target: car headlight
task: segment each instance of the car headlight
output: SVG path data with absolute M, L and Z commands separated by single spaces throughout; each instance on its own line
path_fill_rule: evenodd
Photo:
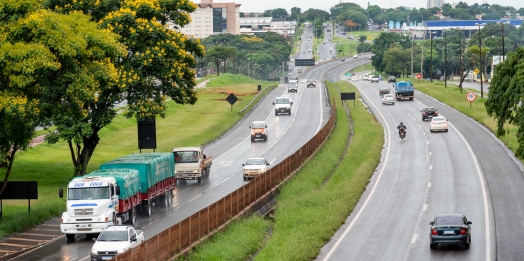
M 117 252 L 117 254 L 121 254 L 125 252 L 127 249 L 123 248 L 121 250 L 120 248 Z
M 98 254 L 98 251 L 96 249 L 92 248 L 91 250 L 91 254 L 96 255 Z

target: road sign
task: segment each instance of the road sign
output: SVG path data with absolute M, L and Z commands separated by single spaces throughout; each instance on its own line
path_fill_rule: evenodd
M 469 102 L 473 102 L 476 98 L 476 94 L 473 92 L 469 92 L 466 94 L 466 98 Z
M 295 59 L 295 66 L 315 66 L 315 60 L 313 59 Z
M 479 69 L 475 69 L 474 72 L 476 74 L 478 74 L 480 72 Z
M 421 74 L 416 74 L 417 79 L 419 79 L 420 80 L 422 76 Z

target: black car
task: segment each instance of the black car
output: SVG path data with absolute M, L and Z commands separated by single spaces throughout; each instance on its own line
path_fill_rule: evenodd
M 434 249 L 437 244 L 460 244 L 465 246 L 465 249 L 469 249 L 471 241 L 471 226 L 472 222 L 467 220 L 467 218 L 462 214 L 440 214 L 435 217 L 433 222 L 428 223 L 431 225 L 430 232 L 430 248 Z
M 396 82 L 396 78 L 393 76 L 389 76 L 388 79 L 388 83 L 395 82 Z
M 439 116 L 438 114 L 438 110 L 436 108 L 432 107 L 426 107 L 421 110 L 422 114 L 422 120 L 429 120 L 433 117 L 435 117 Z

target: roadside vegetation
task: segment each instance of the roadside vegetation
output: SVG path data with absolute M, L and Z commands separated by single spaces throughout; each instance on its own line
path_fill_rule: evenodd
M 180 260 L 312 260 L 317 256 L 321 248 L 344 222 L 356 205 L 380 159 L 383 142 L 383 129 L 373 116 L 367 112 L 365 106 L 359 102 L 353 107 L 353 102 L 349 103 L 350 116 L 337 98 L 337 122 L 333 132 L 324 145 L 280 190 L 275 211 L 267 219 L 255 216 L 235 221 L 222 232 L 217 233 Z M 349 82 L 326 82 L 331 93 L 335 98 L 339 92 L 356 92 L 358 97 L 358 92 Z M 232 243 L 252 240 L 252 234 L 257 234 L 258 241 L 252 241 L 249 245 Z M 266 224 L 266 230 L 262 230 L 257 224 Z M 242 251 L 244 256 L 238 256 Z
M 173 147 L 204 144 L 215 139 L 240 120 L 244 116 L 238 112 L 247 105 L 258 92 L 257 85 L 261 84 L 263 89 L 274 82 L 257 81 L 244 76 L 223 74 L 207 83 L 210 88 L 197 89 L 199 100 L 195 105 L 181 105 L 169 100 L 167 104 L 166 118 L 156 118 L 156 123 L 158 152 L 167 152 Z M 65 200 L 58 198 L 58 189 L 66 186 L 73 176 L 73 168 L 67 144 L 62 141 L 55 144 L 41 144 L 18 153 L 12 172 L 10 181 L 38 181 L 38 200 L 31 200 L 31 211 L 29 215 L 28 211 L 27 200 L 2 200 L 2 207 L 3 212 L 0 224 L 0 238 L 10 233 L 21 231 L 55 217 L 60 216 L 65 209 Z M 101 140 L 88 166 L 87 173 L 95 170 L 104 162 L 126 155 L 139 152 L 137 144 L 137 123 L 135 119 L 128 119 L 119 113 L 112 123 L 100 131 Z M 234 93 L 239 99 L 231 111 L 231 107 L 225 99 L 229 93 Z M 0 169 L 0 179 L 4 177 L 6 169 Z
M 420 81 L 408 78 L 398 79 L 403 80 L 410 81 L 414 84 L 416 89 L 438 100 L 472 118 L 489 129 L 495 134 L 497 130 L 496 120 L 487 114 L 485 104 L 487 100 L 487 94 L 481 99 L 479 94 L 475 101 L 470 104 L 466 99 L 466 94 L 468 90 L 464 89 L 461 93 L 459 88 L 455 85 L 448 84 L 448 86 L 444 88 L 444 82 L 440 82 L 434 81 L 432 84 L 430 81 L 422 80 Z M 519 145 L 517 135 L 518 126 L 508 124 L 504 124 L 505 128 L 509 131 L 506 135 L 498 138 L 503 142 L 515 153 L 517 150 Z

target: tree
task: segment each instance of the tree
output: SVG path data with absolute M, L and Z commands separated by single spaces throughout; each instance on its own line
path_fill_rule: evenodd
M 291 14 L 290 16 L 290 20 L 297 20 L 298 16 L 302 15 L 301 14 L 301 8 L 297 7 L 292 7 L 290 10 Z
M 508 54 L 506 60 L 497 66 L 497 72 L 491 80 L 490 90 L 490 94 L 485 104 L 488 115 L 494 117 L 497 122 L 497 136 L 501 137 L 510 132 L 503 127 L 507 123 L 516 125 L 518 128 L 516 135 L 518 139 L 519 146 L 516 152 L 516 156 L 520 158 L 524 158 L 524 107 L 521 105 L 524 92 L 524 78 L 521 76 L 524 75 L 524 48 L 519 46 L 516 51 Z
M 0 107 L 2 134 L 0 138 L 0 154 L 8 163 L 8 169 L 4 181 L 8 179 L 16 152 L 27 148 L 37 125 L 49 126 L 51 121 L 57 128 L 58 135 L 69 136 L 69 149 L 77 154 L 71 158 L 77 163 L 81 157 L 91 156 L 92 151 L 85 151 L 81 154 L 74 150 L 73 142 L 83 142 L 75 130 L 85 135 L 84 143 L 99 142 L 87 126 L 92 125 L 98 127 L 109 118 L 117 114 L 112 110 L 101 111 L 96 109 L 100 100 L 118 100 L 108 94 L 107 89 L 116 88 L 119 81 L 118 71 L 113 62 L 127 53 L 118 42 L 116 34 L 98 28 L 98 24 L 90 21 L 90 17 L 81 13 L 59 14 L 40 8 L 40 3 L 26 2 L 34 8 L 15 6 L 3 9 L 2 40 L 0 44 Z M 64 122 L 69 124 L 70 128 L 65 127 Z
M 360 53 L 371 52 L 372 48 L 372 44 L 368 43 L 360 43 L 357 47 L 357 53 Z
M 373 19 L 378 15 L 382 13 L 382 9 L 377 5 L 372 5 L 367 8 L 367 12 L 370 17 L 371 18 Z
M 352 21 L 353 20 L 346 20 L 345 22 L 344 20 L 344 25 L 348 26 L 349 28 L 350 26 L 350 31 L 352 31 L 352 28 L 358 26 L 360 26 L 360 24 Z
M 396 33 L 385 33 L 383 32 L 373 41 L 374 43 L 372 47 L 372 51 L 375 55 L 371 58 L 373 66 L 379 71 L 384 71 L 386 65 L 382 63 L 383 56 L 385 51 L 394 45 L 399 45 L 403 47 L 401 48 L 406 48 L 411 47 L 411 43 L 408 36 L 404 36 Z
M 411 49 L 403 49 L 399 44 L 396 47 L 390 48 L 384 52 L 384 57 L 382 62 L 382 66 L 387 74 L 393 75 L 398 77 L 402 74 L 407 75 L 407 73 L 411 67 Z
M 360 43 L 364 43 L 367 39 L 367 36 L 363 35 L 360 35 L 359 37 L 359 41 Z
M 221 75 L 220 74 L 220 65 L 224 63 L 224 68 L 225 68 L 226 64 L 228 60 L 234 59 L 234 58 L 237 54 L 237 49 L 233 46 L 228 46 L 218 45 L 211 48 L 206 55 L 206 59 L 215 64 L 217 68 L 217 76 Z M 224 73 L 227 71 L 224 69 Z
M 338 16 L 337 19 L 339 21 L 344 21 L 349 20 L 353 22 L 359 26 L 359 28 L 365 29 L 366 25 L 369 18 L 361 12 L 352 10 L 347 10 L 347 11 Z
M 196 5 L 187 1 L 168 2 L 155 0 L 138 2 L 114 1 L 99 3 L 100 1 L 50 0 L 43 2 L 46 7 L 61 13 L 89 13 L 94 21 L 105 31 L 118 34 L 120 43 L 115 40 L 112 44 L 125 47 L 125 53 L 117 58 L 109 59 L 102 56 L 104 49 L 93 47 L 89 54 L 105 62 L 111 62 L 114 67 L 102 68 L 102 62 L 85 64 L 84 61 L 67 64 L 76 69 L 53 82 L 54 88 L 44 100 L 52 114 L 51 120 L 57 129 L 57 133 L 49 134 L 46 141 L 53 143 L 61 139 L 66 141 L 69 145 L 76 176 L 85 174 L 87 165 L 100 139 L 98 135 L 99 131 L 110 123 L 116 115 L 114 104 L 125 99 L 129 102 L 126 117 L 135 117 L 140 120 L 152 119 L 157 116 L 164 117 L 166 109 L 165 102 L 167 96 L 179 104 L 194 104 L 197 100 L 194 74 L 195 56 L 202 56 L 204 51 L 198 40 L 189 39 L 175 30 L 189 23 L 191 13 L 196 9 Z M 100 41 L 96 34 L 83 31 L 88 35 L 92 45 Z M 87 74 L 94 69 L 96 73 Z M 84 29 L 78 24 L 78 30 Z

